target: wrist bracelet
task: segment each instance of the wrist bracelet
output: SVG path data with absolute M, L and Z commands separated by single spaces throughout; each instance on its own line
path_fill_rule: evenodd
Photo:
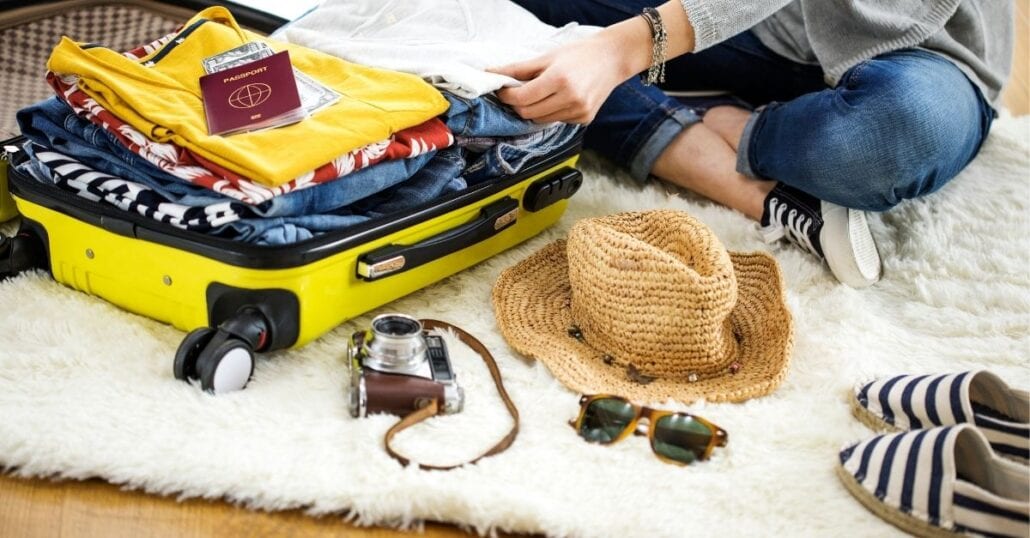
M 647 22 L 650 28 L 653 42 L 651 63 L 646 73 L 641 76 L 644 86 L 648 86 L 665 82 L 665 66 L 667 50 L 668 35 L 660 14 L 656 8 L 648 7 L 643 10 L 640 16 Z

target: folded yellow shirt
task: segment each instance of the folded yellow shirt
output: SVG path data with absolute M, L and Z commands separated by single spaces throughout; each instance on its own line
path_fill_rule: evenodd
M 138 62 L 107 48 L 79 44 L 65 37 L 53 51 L 47 66 L 53 73 L 79 76 L 79 87 L 103 107 L 158 142 L 173 142 L 213 162 L 263 184 L 277 186 L 366 144 L 386 139 L 395 132 L 422 123 L 448 110 L 448 103 L 438 91 L 417 76 L 353 64 L 307 48 L 266 39 L 240 28 L 225 7 L 211 7 L 195 15 L 175 38 Z M 294 67 L 343 95 L 339 101 L 299 123 L 281 128 L 226 136 L 209 136 L 199 82 L 204 73 L 202 60 L 250 41 L 263 41 L 277 51 L 288 50 Z

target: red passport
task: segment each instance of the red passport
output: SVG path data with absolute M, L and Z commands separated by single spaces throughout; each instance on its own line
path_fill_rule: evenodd
M 200 81 L 209 135 L 228 134 L 280 126 L 299 121 L 307 116 L 301 103 L 288 51 L 282 51 L 266 58 L 203 76 Z

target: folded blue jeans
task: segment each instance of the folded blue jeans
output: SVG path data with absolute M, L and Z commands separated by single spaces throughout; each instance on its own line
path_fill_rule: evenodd
M 106 130 L 75 114 L 66 104 L 55 98 L 50 98 L 19 111 L 18 119 L 21 130 L 29 140 L 73 158 L 101 172 L 138 182 L 183 205 L 206 205 L 228 199 L 203 187 L 189 184 L 167 173 L 123 146 Z M 471 154 L 477 182 L 518 172 L 529 161 L 573 140 L 580 127 L 563 124 L 540 125 L 523 119 L 491 96 L 469 99 L 445 93 L 451 105 L 444 119 L 459 143 L 470 138 L 481 144 L 488 139 L 491 144 L 504 144 L 493 153 Z M 254 214 L 266 217 L 310 216 L 334 211 L 407 180 L 428 163 L 435 154 L 431 152 L 413 158 L 383 162 L 332 181 L 288 193 L 252 207 Z
M 106 130 L 75 114 L 66 104 L 54 97 L 20 110 L 17 117 L 22 133 L 31 141 L 73 158 L 90 167 L 105 173 L 140 183 L 183 205 L 206 205 L 231 199 L 200 186 L 190 184 L 167 173 L 122 145 Z M 428 152 L 413 158 L 389 161 L 350 174 L 336 180 L 318 184 L 281 195 L 263 203 L 250 207 L 254 214 L 267 217 L 288 217 L 316 215 L 335 210 L 388 188 L 409 178 L 432 159 L 434 152 Z
M 464 161 L 458 148 L 449 148 L 439 152 L 409 179 L 394 186 L 333 212 L 311 216 L 259 218 L 246 218 L 232 223 L 220 232 L 238 240 L 261 245 L 282 245 L 304 240 L 325 233 L 343 229 L 376 218 L 409 210 L 443 196 L 464 190 L 467 186 L 460 176 Z
M 464 172 L 464 180 L 469 185 L 480 184 L 490 179 L 518 173 L 529 163 L 549 155 L 572 144 L 582 130 L 581 126 L 561 123 L 541 124 L 525 120 L 491 94 L 472 99 L 444 92 L 451 106 L 446 114 L 446 124 L 455 136 L 456 144 L 466 150 L 466 157 L 469 163 Z
M 124 147 L 107 131 L 78 116 L 60 100 L 49 99 L 20 111 L 18 117 L 23 133 L 31 141 L 54 153 L 41 163 L 30 145 L 27 150 L 34 159 L 23 169 L 37 178 L 75 191 L 79 196 L 102 201 L 184 228 L 257 244 L 279 245 L 304 240 L 326 232 L 343 229 L 369 219 L 409 209 L 469 186 L 462 172 L 468 168 L 477 182 L 518 172 L 535 158 L 557 150 L 574 139 L 579 127 L 562 124 L 539 125 L 523 120 L 495 100 L 481 99 L 470 100 L 448 95 L 453 105 L 445 118 L 459 139 L 477 142 L 411 158 L 381 163 L 327 183 L 289 193 L 253 207 L 174 177 Z M 466 156 L 474 160 L 472 167 L 466 167 Z M 75 173 L 62 174 L 62 164 Z
M 253 207 L 230 198 L 225 198 L 202 205 L 182 205 L 176 197 L 169 197 L 144 185 L 95 170 L 83 162 L 45 147 L 29 142 L 23 147 L 29 157 L 18 169 L 39 181 L 56 185 L 83 198 L 104 203 L 180 228 L 261 245 L 281 245 L 304 240 L 326 232 L 342 229 L 378 217 L 410 209 L 444 195 L 463 190 L 468 186 L 459 178 L 464 162 L 457 147 L 441 151 L 409 180 L 334 212 L 315 215 L 284 217 L 263 217 L 253 212 Z
M 460 139 L 466 148 L 484 148 L 482 152 L 465 168 L 463 178 L 468 185 L 477 185 L 497 177 L 516 174 L 530 163 L 568 148 L 577 138 L 582 129 L 579 125 L 557 123 L 534 133 L 508 138 L 496 138 L 484 137 Z
M 973 159 L 985 139 L 995 115 L 990 103 L 955 64 L 943 56 L 921 49 L 905 49 L 887 53 L 856 65 L 833 88 L 827 86 L 820 66 L 797 63 L 774 53 L 749 30 L 701 52 L 675 58 L 666 64 L 667 81 L 661 88 L 644 86 L 635 76 L 615 89 L 585 133 L 585 146 L 615 160 L 640 180 L 646 179 L 659 156 L 678 135 L 700 119 L 705 109 L 726 103 L 726 98 L 692 100 L 691 107 L 661 91 L 728 91 L 743 105 L 756 108 L 738 145 L 738 171 L 745 175 L 782 182 L 818 198 L 856 209 L 883 211 L 906 199 L 932 193 L 953 178 Z M 644 7 L 655 7 L 663 2 L 655 0 L 514 0 L 549 24 L 561 26 L 570 22 L 606 26 L 640 14 Z

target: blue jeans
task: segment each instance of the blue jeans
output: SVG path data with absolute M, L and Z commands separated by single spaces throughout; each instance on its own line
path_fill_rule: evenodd
M 135 195 L 130 202 L 142 214 L 168 214 L 173 207 L 176 214 L 191 214 L 190 229 L 258 244 L 284 244 L 304 240 L 326 232 L 343 229 L 372 218 L 410 209 L 478 182 L 519 172 L 533 160 L 570 144 L 580 128 L 562 124 L 542 126 L 521 119 L 508 108 L 491 99 L 466 99 L 448 95 L 452 105 L 444 118 L 461 146 L 405 159 L 384 162 L 330 182 L 288 193 L 253 207 L 172 176 L 121 145 L 109 132 L 76 115 L 66 104 L 52 98 L 23 109 L 17 116 L 22 131 L 31 141 L 62 154 L 94 170 L 142 185 L 155 194 Z M 59 172 L 37 164 L 23 168 L 42 180 L 63 185 Z M 99 184 L 79 189 L 76 193 L 103 200 L 109 194 Z M 467 169 L 471 171 L 468 182 L 462 173 Z M 216 223 L 217 219 L 233 221 L 227 224 Z M 489 140 L 488 148 L 477 146 Z M 232 216 L 227 217 L 223 208 L 228 208 Z M 473 164 L 466 167 L 466 156 Z
M 74 114 L 70 107 L 53 97 L 19 110 L 16 117 L 22 134 L 31 141 L 76 158 L 103 172 L 116 176 L 140 181 L 168 197 L 189 196 L 194 195 L 199 196 L 195 203 L 202 204 L 223 199 L 221 195 L 186 183 L 181 179 L 162 170 L 155 165 L 124 147 L 115 137 L 102 128 Z
M 458 148 L 450 148 L 439 152 L 421 169 L 409 179 L 392 187 L 335 211 L 318 215 L 289 217 L 253 218 L 242 219 L 228 225 L 219 232 L 237 240 L 262 245 L 280 245 L 293 243 L 314 237 L 323 233 L 341 230 L 372 219 L 405 211 L 436 199 L 465 189 L 468 185 L 459 177 L 464 161 Z
M 934 192 L 954 177 L 974 158 L 987 135 L 995 112 L 976 86 L 949 59 L 922 49 L 907 49 L 887 53 L 854 66 L 833 88 L 827 87 L 820 66 L 795 63 L 774 53 L 747 31 L 712 48 L 668 61 L 666 90 L 684 91 L 717 90 L 729 92 L 751 107 L 756 108 L 738 145 L 738 172 L 753 177 L 779 181 L 820 198 L 850 208 L 883 211 L 906 199 Z M 699 102 L 693 108 L 653 87 L 644 87 L 635 76 L 616 88 L 586 132 L 585 145 L 627 167 L 635 178 L 645 180 L 661 152 L 685 129 L 700 120 L 703 110 L 714 103 Z M 549 24 L 562 25 L 571 22 L 606 26 L 639 14 L 644 7 L 660 5 L 660 1 L 630 0 L 514 0 Z
M 546 129 L 522 136 L 506 138 L 481 137 L 463 139 L 466 148 L 486 148 L 463 170 L 463 179 L 470 185 L 476 185 L 498 177 L 516 174 L 532 162 L 546 157 L 567 148 L 578 136 L 582 128 L 576 125 L 560 123 L 551 125 Z
M 498 177 L 516 174 L 530 163 L 569 146 L 580 134 L 582 127 L 577 125 L 557 123 L 542 125 L 524 120 L 509 107 L 501 103 L 492 95 L 471 99 L 444 92 L 451 106 L 446 114 L 446 122 L 455 137 L 457 145 L 465 149 L 468 165 L 464 167 L 463 178 L 466 183 L 473 186 Z
M 97 170 L 85 162 L 49 148 L 28 142 L 23 147 L 29 157 L 17 169 L 41 182 L 55 185 L 80 197 L 110 205 L 185 229 L 260 245 L 281 245 L 305 240 L 322 233 L 343 229 L 373 218 L 405 210 L 468 187 L 460 177 L 464 161 L 458 148 L 443 149 L 408 181 L 335 211 L 314 215 L 300 215 L 288 217 L 262 217 L 251 206 L 230 198 L 208 199 L 204 204 L 200 199 L 184 197 L 175 198 L 137 182 Z M 192 205 L 180 203 L 184 200 L 198 202 Z
M 17 117 L 21 131 L 29 140 L 69 156 L 99 171 L 118 177 L 139 182 L 182 205 L 207 205 L 231 199 L 167 173 L 125 147 L 104 129 L 77 115 L 64 103 L 55 98 L 49 98 L 19 111 Z M 255 215 L 266 217 L 288 217 L 316 215 L 335 210 L 388 188 L 410 178 L 431 160 L 434 153 L 428 152 L 414 158 L 389 161 L 355 172 L 338 180 L 322 183 L 279 196 L 255 206 L 248 206 Z

